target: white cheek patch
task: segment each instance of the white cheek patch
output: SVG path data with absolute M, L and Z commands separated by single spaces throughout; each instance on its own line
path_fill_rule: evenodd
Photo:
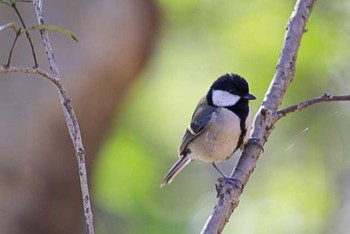
M 213 104 L 219 107 L 223 107 L 232 106 L 236 104 L 239 101 L 240 97 L 240 96 L 232 94 L 226 91 L 218 90 L 214 90 L 212 93 L 212 98 Z

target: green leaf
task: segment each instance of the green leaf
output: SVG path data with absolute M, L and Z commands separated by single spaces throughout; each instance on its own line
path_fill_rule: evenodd
M 0 0 L 0 3 L 3 3 L 11 6 L 12 5 L 18 3 L 16 2 L 31 3 L 34 1 L 30 0 L 8 0 L 10 1 L 6 0 Z
M 9 23 L 4 25 L 0 25 L 0 31 L 1 31 L 7 28 L 11 28 L 12 29 L 17 33 L 18 30 L 16 26 L 16 23 L 12 22 Z
M 5 0 L 0 0 L 0 4 L 1 3 L 11 6 L 12 4 L 13 3 Z
M 78 42 L 78 40 L 76 36 L 71 32 L 65 29 L 52 25 L 36 25 L 27 29 L 27 31 L 35 30 L 37 29 L 41 30 L 42 29 L 51 31 L 55 31 L 63 34 L 69 37 L 76 42 Z

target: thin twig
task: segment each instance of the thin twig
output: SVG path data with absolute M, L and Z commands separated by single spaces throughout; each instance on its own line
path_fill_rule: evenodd
M 8 66 L 6 67 L 10 66 L 12 55 L 15 45 L 19 36 L 20 36 L 21 32 L 21 28 L 19 28 L 16 32 L 15 38 L 12 44 L 9 54 L 7 62 L 5 66 Z
M 83 145 L 80 131 L 78 123 L 72 106 L 70 100 L 67 95 L 62 85 L 58 86 L 58 92 L 67 126 L 74 146 L 76 157 L 78 162 L 80 183 L 81 187 L 85 221 L 86 223 L 86 233 L 90 234 L 94 233 L 93 217 L 88 186 L 85 158 L 85 151 Z M 57 64 L 56 64 L 53 52 L 49 38 L 47 30 L 41 28 L 39 31 L 47 54 L 52 74 L 55 79 L 56 80 L 60 81 L 60 76 Z M 44 25 L 43 10 L 43 4 L 42 0 L 34 0 L 33 3 L 37 17 L 39 25 Z
M 3 66 L 1 67 L 0 68 L 0 73 L 14 73 L 33 74 L 37 74 L 42 76 L 46 78 L 57 86 L 59 86 L 60 82 L 61 81 L 57 80 L 49 73 L 40 68 L 21 67 L 7 66 Z
M 202 230 L 201 234 L 217 234 L 221 233 L 235 208 L 238 206 L 239 198 L 242 193 L 244 188 L 256 166 L 257 161 L 262 151 L 262 148 L 266 142 L 278 118 L 276 112 L 282 101 L 289 85 L 294 77 L 295 71 L 295 64 L 302 36 L 305 30 L 305 26 L 314 4 L 315 0 L 298 0 L 295 6 L 288 23 L 283 44 L 275 73 L 260 109 L 255 117 L 250 141 L 245 147 L 231 176 L 231 182 L 227 180 L 219 180 L 219 185 L 217 186 L 218 196 L 217 203 Z
M 326 102 L 345 101 L 350 101 L 350 95 L 336 96 L 330 95 L 332 94 L 325 93 L 324 95 L 307 100 L 294 105 L 288 107 L 277 112 L 277 118 L 279 119 L 285 116 L 290 113 L 303 110 L 304 109 L 312 105 L 322 102 Z
M 16 5 L 16 2 L 15 2 L 10 5 L 15 11 L 20 20 L 21 23 L 24 29 L 25 33 L 30 45 L 34 62 L 34 68 L 38 67 L 38 64 L 35 52 L 33 43 L 31 39 L 31 37 L 28 31 L 24 21 Z

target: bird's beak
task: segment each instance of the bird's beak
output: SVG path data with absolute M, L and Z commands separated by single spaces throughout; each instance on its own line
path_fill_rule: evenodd
M 243 99 L 250 100 L 254 100 L 257 98 L 253 95 L 248 93 L 247 95 L 243 96 Z

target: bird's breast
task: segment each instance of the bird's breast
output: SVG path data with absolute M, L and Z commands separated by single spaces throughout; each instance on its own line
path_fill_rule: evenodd
M 235 149 L 238 142 L 241 131 L 240 126 L 240 121 L 239 117 L 229 110 L 222 108 L 218 108 L 218 110 L 214 112 L 211 120 L 208 125 L 199 136 L 190 143 L 188 147 L 191 151 L 190 157 L 193 159 L 198 159 L 210 163 L 224 160 L 231 156 Z

